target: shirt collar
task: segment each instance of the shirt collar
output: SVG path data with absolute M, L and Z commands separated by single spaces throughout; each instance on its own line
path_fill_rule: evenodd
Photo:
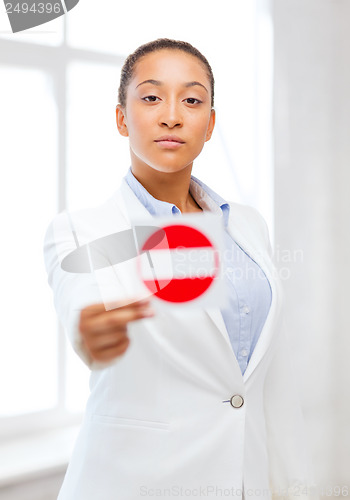
M 228 202 L 203 182 L 198 179 L 195 176 L 191 175 L 190 190 L 191 194 L 199 205 L 205 210 L 219 214 L 223 216 L 224 223 L 225 227 L 227 227 L 230 210 L 230 206 Z
M 229 203 L 226 201 L 204 183 L 195 177 L 191 175 L 190 188 L 189 186 L 190 192 L 197 203 L 203 210 L 215 213 L 218 215 L 223 217 L 224 226 L 227 227 L 230 209 Z M 176 205 L 168 202 L 159 200 L 153 197 L 136 178 L 129 167 L 125 180 L 141 202 L 152 216 L 181 215 L 181 212 Z

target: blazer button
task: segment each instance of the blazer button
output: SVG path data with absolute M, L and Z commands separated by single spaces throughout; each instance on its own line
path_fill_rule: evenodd
M 234 395 L 230 400 L 232 407 L 237 408 L 241 408 L 244 403 L 244 399 L 239 395 Z

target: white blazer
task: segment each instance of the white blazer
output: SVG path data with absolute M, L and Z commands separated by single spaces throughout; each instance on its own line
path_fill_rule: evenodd
M 54 218 L 47 231 L 44 244 L 45 263 L 57 313 L 77 353 L 91 369 L 90 387 L 91 391 L 82 425 L 58 500 L 135 500 L 141 498 L 187 498 L 206 496 L 210 498 L 242 498 L 242 486 L 245 499 L 298 498 L 317 498 L 312 493 L 313 480 L 309 461 L 304 424 L 292 370 L 281 311 L 281 288 L 273 261 L 266 222 L 254 208 L 231 202 L 228 230 L 235 240 L 265 272 L 272 288 L 272 302 L 268 316 L 246 371 L 242 376 L 219 308 L 190 310 L 186 308 L 165 313 L 157 309 L 155 317 L 131 322 L 128 327 L 131 342 L 125 354 L 113 361 L 105 364 L 93 362 L 83 347 L 78 328 L 80 310 L 87 305 L 106 300 L 108 295 L 123 298 L 135 294 L 138 282 L 129 261 L 91 274 L 69 273 L 61 269 L 62 259 L 78 246 L 131 227 L 133 219 L 148 218 L 154 220 L 124 180 L 117 192 L 101 206 L 69 213 L 62 212 Z

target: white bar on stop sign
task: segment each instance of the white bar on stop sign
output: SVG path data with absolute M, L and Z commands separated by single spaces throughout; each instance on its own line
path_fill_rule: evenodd
M 141 255 L 141 276 L 143 280 L 163 279 L 184 278 L 203 278 L 216 275 L 217 269 L 215 258 L 215 250 L 211 248 L 202 247 L 204 248 L 184 248 L 166 249 L 152 250 L 145 252 Z

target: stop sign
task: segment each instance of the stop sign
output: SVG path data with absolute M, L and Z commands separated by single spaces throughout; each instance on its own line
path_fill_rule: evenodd
M 138 262 L 138 268 L 142 281 L 151 293 L 164 301 L 171 303 L 182 303 L 192 301 L 204 294 L 212 284 L 219 271 L 219 260 L 218 253 L 213 244 L 203 231 L 182 223 L 165 225 L 149 236 L 142 246 Z

